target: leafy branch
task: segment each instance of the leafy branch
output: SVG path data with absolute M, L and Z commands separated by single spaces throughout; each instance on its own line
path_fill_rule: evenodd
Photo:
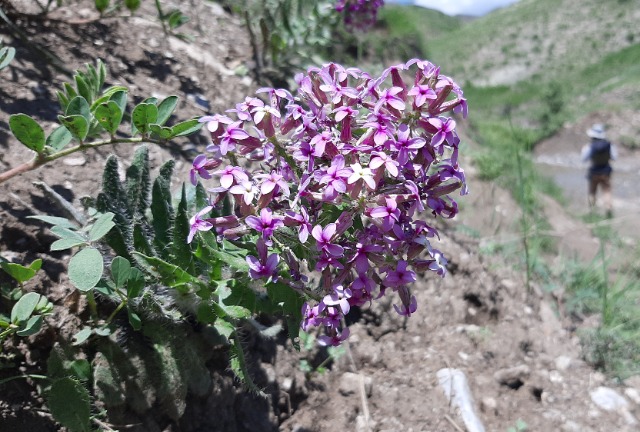
M 172 126 L 166 125 L 177 105 L 178 100 L 177 96 L 170 96 L 161 101 L 154 97 L 146 99 L 135 107 L 130 114 L 126 113 L 127 101 L 127 88 L 120 86 L 112 86 L 103 91 L 107 73 L 104 64 L 98 60 L 96 66 L 86 64 L 87 72 L 75 72 L 73 84 L 65 83 L 62 90 L 57 92 L 62 114 L 57 117 L 60 123 L 47 137 L 43 128 L 31 117 L 22 113 L 10 116 L 9 125 L 14 136 L 25 146 L 37 154 L 29 161 L 0 173 L 0 184 L 22 173 L 34 170 L 50 162 L 77 152 L 85 151 L 106 145 L 143 143 L 163 144 L 174 138 L 191 134 L 199 130 L 202 125 L 195 119 L 180 122 Z M 131 118 L 130 137 L 116 136 L 122 133 L 120 129 L 125 116 Z M 68 147 L 71 142 L 76 142 L 76 146 Z

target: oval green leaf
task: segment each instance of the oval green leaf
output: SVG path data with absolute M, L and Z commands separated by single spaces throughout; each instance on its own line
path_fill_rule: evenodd
M 168 120 L 175 109 L 177 105 L 178 101 L 178 97 L 173 95 L 164 99 L 158 106 L 158 112 L 157 121 L 156 121 L 158 125 L 162 125 Z
M 108 212 L 100 215 L 94 224 L 89 233 L 89 241 L 97 241 L 109 232 L 116 224 L 112 221 L 114 214 L 110 212 Z
M 91 119 L 90 108 L 88 101 L 86 100 L 84 96 L 76 96 L 70 100 L 65 112 L 65 116 L 79 115 L 85 118 L 89 124 Z
M 99 251 L 94 248 L 85 248 L 71 258 L 68 269 L 68 276 L 71 281 L 80 291 L 87 292 L 96 286 L 102 276 L 104 267 L 103 258 Z
M 198 119 L 194 119 L 186 121 L 177 124 L 172 127 L 172 137 L 186 136 L 194 133 L 198 131 L 203 127 L 204 123 L 199 122 Z
M 15 55 L 16 50 L 12 47 L 5 47 L 1 49 L 0 50 L 0 70 L 1 70 L 8 66 L 11 61 L 12 61 Z
M 118 105 L 115 101 L 111 100 L 107 102 L 99 105 L 96 109 L 94 115 L 99 123 L 109 134 L 114 135 L 122 121 L 123 113 Z
M 73 136 L 80 141 L 83 141 L 86 137 L 89 129 L 89 125 L 86 119 L 82 115 L 76 114 L 77 115 L 62 116 L 58 116 L 59 121 L 66 127 Z
M 36 316 L 33 316 L 29 318 L 27 322 L 20 326 L 20 330 L 16 331 L 16 335 L 24 337 L 33 335 L 39 332 L 42 326 L 43 322 L 43 318 L 40 314 Z
M 73 341 L 72 345 L 76 346 L 81 344 L 87 340 L 91 335 L 93 330 L 89 327 L 84 327 L 83 329 L 76 333 L 73 337 Z
M 158 108 L 154 104 L 146 103 L 141 103 L 135 107 L 132 113 L 132 120 L 133 124 L 138 131 L 143 134 L 149 132 L 149 125 L 156 123 L 158 116 Z
M 43 151 L 45 144 L 45 133 L 41 126 L 33 119 L 28 115 L 20 113 L 20 114 L 11 115 L 9 121 L 10 128 L 15 137 L 24 145 L 30 149 L 39 153 Z
M 72 135 L 66 127 L 62 125 L 60 125 L 47 137 L 46 141 L 46 145 L 52 148 L 55 152 L 62 150 L 73 139 Z
M 113 259 L 111 266 L 111 272 L 112 278 L 117 288 L 121 288 L 126 285 L 131 273 L 131 264 L 127 259 L 123 257 L 118 256 Z
M 40 295 L 34 292 L 30 292 L 22 296 L 14 306 L 13 306 L 11 314 L 11 322 L 15 324 L 26 322 L 31 316 L 37 305 L 40 300 Z
M 26 267 L 16 263 L 0 262 L 0 267 L 13 278 L 20 283 L 24 283 L 30 279 L 35 275 L 36 271 L 32 268 Z

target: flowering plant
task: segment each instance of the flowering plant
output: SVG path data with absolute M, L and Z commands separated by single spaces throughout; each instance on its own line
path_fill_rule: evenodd
M 343 14 L 343 20 L 346 28 L 350 30 L 356 30 L 365 31 L 374 26 L 377 20 L 378 11 L 384 4 L 384 0 L 337 0 L 335 6 L 335 10 Z
M 467 103 L 459 86 L 428 61 L 414 59 L 388 68 L 378 78 L 358 69 L 331 63 L 295 76 L 298 89 L 295 97 L 285 89 L 261 88 L 256 92 L 266 98 L 248 97 L 226 113 L 202 117 L 212 141 L 205 153 L 195 157 L 189 177 L 194 185 L 201 179 L 211 183 L 208 203 L 190 219 L 189 243 L 198 235 L 209 245 L 214 234 L 219 245 L 238 243 L 255 244 L 255 252 L 245 257 L 250 278 L 264 281 L 267 288 L 291 289 L 304 299 L 300 324 L 304 331 L 320 326 L 326 333 L 318 339 L 324 345 L 339 345 L 350 333 L 341 321 L 351 308 L 382 298 L 390 291 L 398 294 L 399 304 L 393 305 L 399 314 L 409 316 L 418 308 L 409 286 L 417 279 L 416 272 L 431 270 L 444 277 L 447 260 L 431 243 L 439 234 L 433 224 L 423 220 L 427 216 L 453 218 L 459 209 L 450 195 L 457 190 L 467 193 L 464 172 L 458 163 L 459 143 L 455 119 L 443 115 L 449 111 L 467 116 Z M 414 68 L 415 72 L 411 81 L 402 76 Z

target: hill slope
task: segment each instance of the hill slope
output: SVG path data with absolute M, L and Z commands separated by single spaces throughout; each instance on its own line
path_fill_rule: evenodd
M 535 76 L 553 77 L 581 69 L 598 61 L 606 55 L 640 42 L 640 8 L 636 0 L 613 0 L 605 2 L 597 0 L 523 0 L 513 5 L 499 10 L 466 24 L 456 31 L 434 40 L 428 48 L 435 61 L 447 66 L 458 81 L 471 81 L 477 85 L 511 84 Z

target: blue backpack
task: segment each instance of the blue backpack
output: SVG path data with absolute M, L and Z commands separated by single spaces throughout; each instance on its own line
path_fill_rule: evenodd
M 609 141 L 600 139 L 593 139 L 591 145 L 591 160 L 592 164 L 596 167 L 607 166 L 611 158 L 611 145 Z

